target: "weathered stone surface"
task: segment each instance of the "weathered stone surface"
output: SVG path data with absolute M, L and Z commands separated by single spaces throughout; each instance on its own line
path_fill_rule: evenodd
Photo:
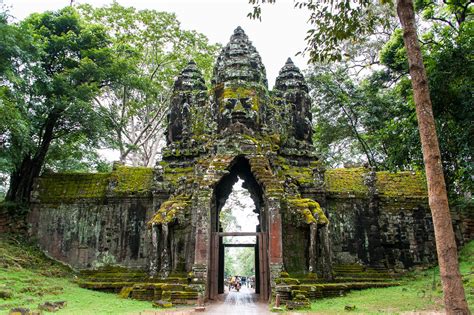
M 224 47 L 216 61 L 212 82 L 214 91 L 214 106 L 213 110 L 217 117 L 217 121 L 218 131 L 225 134 L 237 131 L 241 133 L 251 134 L 261 129 L 262 125 L 263 114 L 267 105 L 267 85 L 266 72 L 260 56 L 241 27 L 237 27 L 230 39 L 230 42 Z
M 66 307 L 67 303 L 66 301 L 50 302 L 48 301 L 38 305 L 38 309 L 43 311 L 50 312 L 55 312 L 65 307 Z
M 311 102 L 308 92 L 308 87 L 303 76 L 298 68 L 297 68 L 289 57 L 287 61 L 281 70 L 275 84 L 274 91 L 276 98 L 276 106 L 280 107 L 280 111 L 286 118 L 286 122 L 284 130 L 286 130 L 284 145 L 282 153 L 291 153 L 290 148 L 300 148 L 305 147 L 310 150 L 307 144 L 312 144 L 312 125 Z
M 170 102 L 170 110 L 167 118 L 168 122 L 168 127 L 166 131 L 167 143 L 169 144 L 180 141 L 186 142 L 190 141 L 192 136 L 196 137 L 206 132 L 208 126 L 205 120 L 209 121 L 208 113 L 206 105 L 208 105 L 207 98 L 207 89 L 202 75 L 194 61 L 190 61 L 180 74 L 175 82 L 172 96 Z
M 280 294 L 283 303 L 290 301 L 290 307 L 306 307 L 307 299 L 341 295 L 349 289 L 391 285 L 379 270 L 396 270 L 436 261 L 433 232 L 423 176 L 412 172 L 391 173 L 362 168 L 325 170 L 312 144 L 311 103 L 304 77 L 290 59 L 281 70 L 273 91 L 268 90 L 265 69 L 256 50 L 243 30 L 238 27 L 216 61 L 210 92 L 195 62 L 190 62 L 177 78 L 171 98 L 167 128 L 167 144 L 155 168 L 134 168 L 115 164 L 112 173 L 92 174 L 49 174 L 37 179 L 29 215 L 30 233 L 38 239 L 41 247 L 53 257 L 85 270 L 80 285 L 88 288 L 119 293 L 124 297 L 157 301 L 156 305 L 164 307 L 179 303 L 195 303 L 200 295 L 205 299 L 214 297 L 222 288 L 223 264 L 219 264 L 220 243 L 217 233 L 221 231 L 219 214 L 238 176 L 242 178 L 256 206 L 255 212 L 259 215 L 259 224 L 256 228 L 262 255 L 258 267 L 262 294 Z M 467 232 L 459 230 L 460 243 Z M 329 280 L 330 284 L 320 283 Z

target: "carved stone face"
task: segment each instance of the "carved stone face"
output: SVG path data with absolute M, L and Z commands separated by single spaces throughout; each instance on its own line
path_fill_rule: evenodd
M 248 127 L 252 128 L 258 124 L 258 117 L 259 103 L 255 91 L 239 87 L 234 89 L 228 88 L 223 91 L 220 100 L 220 104 L 221 126 L 224 128 L 236 122 L 242 123 Z

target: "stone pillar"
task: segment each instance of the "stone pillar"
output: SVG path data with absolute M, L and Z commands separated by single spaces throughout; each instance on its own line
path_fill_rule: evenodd
M 316 272 L 317 260 L 317 232 L 318 230 L 317 223 L 314 223 L 310 224 L 310 236 L 309 257 L 309 271 L 310 273 L 314 273 Z
M 209 288 L 207 288 L 208 279 L 207 278 L 209 258 L 210 224 L 210 207 L 212 191 L 208 189 L 204 190 L 201 186 L 196 198 L 193 202 L 193 222 L 195 234 L 195 255 L 194 264 L 192 268 L 192 272 L 199 283 L 206 284 L 206 292 L 202 292 L 205 297 L 207 297 Z
M 150 274 L 152 277 L 156 276 L 158 272 L 159 256 L 159 239 L 158 232 L 159 234 L 158 228 L 156 224 L 153 224 L 151 228 L 151 233 L 152 247 L 150 253 Z
M 170 270 L 170 254 L 168 248 L 168 241 L 169 243 L 168 236 L 169 236 L 168 229 L 168 225 L 166 224 L 162 224 L 161 237 L 162 246 L 161 249 L 161 264 L 160 273 L 162 278 L 166 278 L 169 274 Z
M 333 280 L 332 263 L 332 253 L 330 243 L 329 233 L 329 229 L 328 225 L 327 225 L 320 229 L 321 233 L 320 232 L 322 251 L 322 275 L 325 280 Z
M 269 241 L 268 248 L 270 276 L 270 282 L 271 288 L 275 288 L 275 279 L 280 277 L 280 273 L 283 269 L 282 241 L 282 222 L 280 210 L 280 199 L 273 197 L 269 197 L 267 203 L 268 201 L 268 229 Z

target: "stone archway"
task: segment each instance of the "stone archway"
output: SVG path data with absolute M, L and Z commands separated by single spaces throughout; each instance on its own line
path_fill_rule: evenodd
M 229 173 L 221 178 L 214 188 L 210 214 L 210 248 L 208 276 L 209 298 L 214 300 L 218 294 L 224 293 L 224 247 L 229 245 L 224 245 L 223 238 L 227 236 L 256 236 L 255 249 L 255 270 L 256 282 L 255 293 L 260 294 L 260 299 L 264 300 L 268 299 L 270 280 L 270 276 L 268 270 L 268 234 L 267 219 L 268 208 L 265 204 L 264 199 L 264 191 L 252 173 L 249 161 L 243 156 L 237 156 L 231 163 L 229 169 Z M 224 232 L 221 227 L 219 215 L 224 205 L 232 190 L 233 185 L 238 181 L 240 177 L 244 182 L 243 187 L 247 189 L 255 205 L 255 211 L 258 215 L 259 220 L 254 232 Z

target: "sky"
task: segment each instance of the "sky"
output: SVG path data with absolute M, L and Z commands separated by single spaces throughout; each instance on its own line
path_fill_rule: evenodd
M 236 220 L 236 227 L 225 230 L 224 232 L 256 232 L 256 227 L 259 223 L 258 214 L 254 213 L 255 205 L 247 189 L 242 186 L 244 181 L 239 177 L 237 182 L 233 185 L 232 190 L 221 211 L 230 211 L 231 215 L 235 216 Z M 224 243 L 245 243 L 249 244 L 256 243 L 256 238 L 253 236 L 241 236 L 237 237 L 224 237 Z
M 124 6 L 132 6 L 138 9 L 154 9 L 160 11 L 175 12 L 183 28 L 189 30 L 195 30 L 207 36 L 211 43 L 227 44 L 235 28 L 240 25 L 249 37 L 259 53 L 266 68 L 268 81 L 270 88 L 274 85 L 275 79 L 288 57 L 292 58 L 296 65 L 301 69 L 306 69 L 307 58 L 294 55 L 298 52 L 304 50 L 306 33 L 310 26 L 307 24 L 308 14 L 305 10 L 293 9 L 293 0 L 280 0 L 274 5 L 264 5 L 262 12 L 262 21 L 248 19 L 247 14 L 252 11 L 252 7 L 246 0 L 123 0 L 116 1 Z M 9 7 L 11 15 L 20 20 L 32 13 L 59 9 L 69 4 L 71 0 L 0 0 Z M 95 6 L 102 6 L 112 3 L 112 0 L 74 0 L 74 4 L 89 3 Z

